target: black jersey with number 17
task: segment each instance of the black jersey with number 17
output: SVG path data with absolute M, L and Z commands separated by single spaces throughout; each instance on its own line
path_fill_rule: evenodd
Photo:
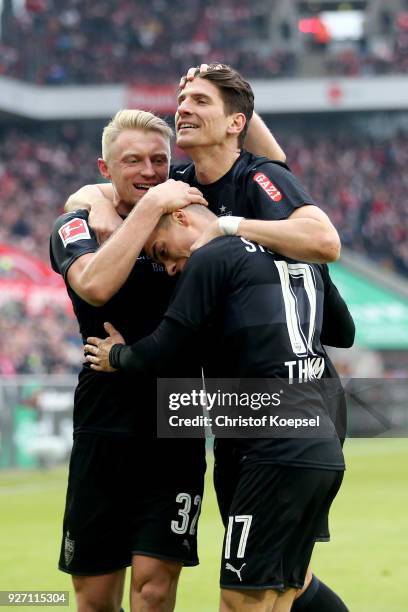
M 273 220 L 285 220 L 297 209 L 307 205 L 315 205 L 314 200 L 296 177 L 291 172 L 286 164 L 263 157 L 254 155 L 242 149 L 238 158 L 228 172 L 215 182 L 210 184 L 200 184 L 197 179 L 193 163 L 178 165 L 171 168 L 171 177 L 177 180 L 181 180 L 200 189 L 209 204 L 209 209 L 218 216 L 231 215 L 244 217 L 248 219 Z M 339 419 L 338 414 L 342 414 L 338 424 L 339 428 L 339 434 L 343 439 L 346 426 L 346 415 L 344 401 L 340 400 L 343 406 L 336 411 L 335 420 Z M 325 377 L 338 377 L 331 360 L 327 356 Z M 335 325 L 335 321 L 330 322 L 325 320 L 324 324 L 325 329 L 329 323 Z
M 200 330 L 205 325 L 209 351 L 205 369 L 207 377 L 251 379 L 285 379 L 293 381 L 293 396 L 304 417 L 314 419 L 317 406 L 324 416 L 325 435 L 300 439 L 240 439 L 237 443 L 249 458 L 259 461 L 332 469 L 345 469 L 340 443 L 330 418 L 325 395 L 317 381 L 323 375 L 327 356 L 320 337 L 322 328 L 325 294 L 331 284 L 326 266 L 295 261 L 269 251 L 264 247 L 240 237 L 220 237 L 212 241 L 194 253 L 184 269 L 165 317 L 191 330 Z M 286 414 L 284 401 L 281 416 L 290 418 L 290 410 Z

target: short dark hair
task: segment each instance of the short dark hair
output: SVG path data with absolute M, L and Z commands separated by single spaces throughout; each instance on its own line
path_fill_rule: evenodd
M 238 138 L 239 146 L 242 146 L 254 111 L 254 96 L 253 91 L 250 85 L 238 72 L 228 65 L 220 63 L 214 62 L 208 65 L 207 71 L 201 73 L 199 68 L 197 68 L 194 76 L 211 81 L 218 89 L 223 100 L 225 110 L 226 114 L 239 113 L 243 113 L 246 118 L 246 123 Z

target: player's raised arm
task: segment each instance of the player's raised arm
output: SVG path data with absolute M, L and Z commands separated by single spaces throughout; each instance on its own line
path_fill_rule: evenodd
M 286 156 L 283 150 L 268 127 L 257 113 L 254 112 L 250 122 L 244 142 L 244 148 L 248 151 L 256 155 L 264 156 L 277 161 L 286 162 Z

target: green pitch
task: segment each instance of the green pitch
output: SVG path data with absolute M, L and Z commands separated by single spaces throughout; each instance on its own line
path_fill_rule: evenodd
M 317 575 L 341 594 L 352 612 L 405 612 L 408 608 L 406 587 L 408 579 L 408 494 L 407 479 L 408 457 L 408 439 L 374 439 L 370 440 L 350 440 L 345 444 L 348 469 L 343 486 L 334 504 L 331 522 L 332 544 L 316 544 L 312 565 Z M 60 537 L 60 526 L 64 503 L 66 472 L 65 468 L 45 472 L 0 472 L 0 590 L 70 590 L 70 608 L 46 608 L 75 611 L 75 606 L 69 577 L 56 569 Z M 222 531 L 211 483 L 212 462 L 209 457 L 206 494 L 199 531 L 200 567 L 184 570 L 181 579 L 176 612 L 213 612 L 217 611 L 219 558 L 222 538 Z M 15 610 L 15 607 L 2 607 L 0 610 Z

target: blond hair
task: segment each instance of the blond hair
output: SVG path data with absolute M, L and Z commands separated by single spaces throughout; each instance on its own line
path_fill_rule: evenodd
M 169 125 L 164 120 L 150 112 L 136 109 L 122 109 L 116 113 L 112 120 L 105 126 L 102 136 L 102 157 L 107 162 L 111 147 L 118 137 L 120 133 L 126 130 L 133 130 L 154 131 L 161 134 L 170 141 L 173 135 L 173 132 Z

